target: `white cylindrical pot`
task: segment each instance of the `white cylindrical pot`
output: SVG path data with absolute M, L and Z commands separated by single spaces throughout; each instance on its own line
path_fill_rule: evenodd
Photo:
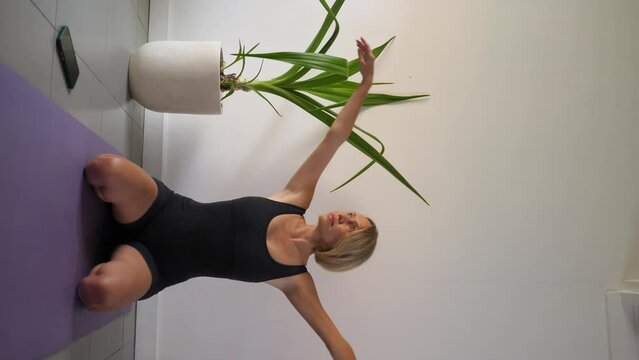
M 139 48 L 130 58 L 129 67 L 129 85 L 132 96 L 144 107 L 157 112 L 199 114 L 220 114 L 222 109 L 220 98 L 220 66 L 222 55 L 220 42 L 202 41 L 159 41 L 148 43 Z

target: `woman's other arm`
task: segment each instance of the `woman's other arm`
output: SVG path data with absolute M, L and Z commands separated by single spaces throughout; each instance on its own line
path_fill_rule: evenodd
M 309 273 L 305 273 L 291 277 L 268 281 L 269 284 L 278 288 L 283 292 L 294 307 L 323 341 L 334 360 L 352 360 L 356 359 L 353 351 L 349 343 L 340 333 L 324 309 L 320 301 L 313 279 Z
M 358 52 L 360 63 L 360 71 L 362 75 L 362 81 L 338 115 L 323 139 L 313 152 L 295 173 L 281 192 L 272 196 L 272 199 L 293 204 L 306 208 L 310 206 L 317 183 L 321 175 L 339 147 L 348 139 L 367 94 L 373 82 L 374 66 L 374 55 L 364 38 L 357 40 Z

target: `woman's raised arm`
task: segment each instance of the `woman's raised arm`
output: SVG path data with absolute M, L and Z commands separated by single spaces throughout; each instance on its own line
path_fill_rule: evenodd
M 309 207 L 319 178 L 341 144 L 347 140 L 373 81 L 375 58 L 368 43 L 361 37 L 357 42 L 362 80 L 358 88 L 354 91 L 349 100 L 338 115 L 326 135 L 313 152 L 300 167 L 286 185 L 282 191 L 270 197 L 275 200 L 293 204 L 305 208 Z

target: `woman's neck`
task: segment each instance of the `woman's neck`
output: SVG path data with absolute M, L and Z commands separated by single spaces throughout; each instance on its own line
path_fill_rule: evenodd
M 312 224 L 308 224 L 302 219 L 299 223 L 295 224 L 292 230 L 290 238 L 292 240 L 301 256 L 304 256 L 306 260 L 313 254 L 320 245 L 321 239 L 318 230 L 317 225 Z

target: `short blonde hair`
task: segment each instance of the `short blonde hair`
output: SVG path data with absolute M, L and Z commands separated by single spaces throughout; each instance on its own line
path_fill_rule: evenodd
M 332 249 L 325 251 L 317 251 L 315 254 L 315 261 L 326 270 L 338 272 L 349 270 L 354 268 L 360 265 L 369 259 L 372 255 L 376 246 L 378 234 L 377 228 L 374 222 L 368 217 L 371 226 L 365 229 L 356 231 L 348 234 L 339 240 Z

